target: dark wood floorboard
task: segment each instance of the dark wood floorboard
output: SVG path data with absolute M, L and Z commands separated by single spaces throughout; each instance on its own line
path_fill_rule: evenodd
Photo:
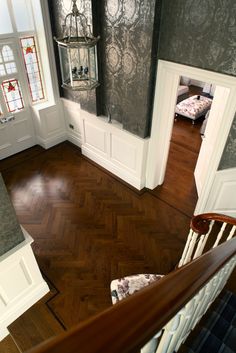
M 184 246 L 189 227 L 189 223 L 197 201 L 197 197 L 193 174 L 201 140 L 199 132 L 200 123 L 193 126 L 188 119 L 177 119 L 174 126 L 165 182 L 163 186 L 151 191 L 146 189 L 141 193 L 135 191 L 83 157 L 79 149 L 69 143 L 63 143 L 46 151 L 37 146 L 0 162 L 0 168 L 16 211 L 19 221 L 34 238 L 33 248 L 40 267 L 50 286 L 51 292 L 10 326 L 11 333 L 17 341 L 22 352 L 42 341 L 100 312 L 111 305 L 109 286 L 112 279 L 135 273 L 168 273 L 177 263 Z M 0 352 L 16 353 L 9 338 L 0 344 Z
M 5 168 L 5 161 L 0 162 L 0 168 L 16 211 L 19 221 L 34 238 L 33 248 L 42 271 L 59 292 L 46 303 L 40 303 L 29 310 L 10 327 L 12 334 L 19 340 L 22 351 L 52 335 L 57 334 L 57 328 L 50 329 L 43 325 L 43 320 L 48 321 L 49 310 L 57 320 L 62 329 L 69 328 L 112 305 L 109 288 L 111 279 L 135 273 L 167 273 L 176 265 L 182 252 L 189 227 L 190 218 L 147 191 L 141 194 L 137 193 L 85 159 L 77 148 L 68 143 L 64 143 L 53 148 L 21 161 L 9 169 Z M 28 342 L 22 331 L 22 327 L 25 332 L 38 325 L 38 329 L 33 330 L 34 334 Z

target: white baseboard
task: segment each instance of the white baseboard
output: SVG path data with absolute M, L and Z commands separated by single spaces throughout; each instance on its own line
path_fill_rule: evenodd
M 82 140 L 80 136 L 75 135 L 68 132 L 67 136 L 67 140 L 73 144 L 81 148 L 82 144 Z
M 121 168 L 114 164 L 108 160 L 102 157 L 101 155 L 97 154 L 84 146 L 82 146 L 82 154 L 90 159 L 99 165 L 103 167 L 129 184 L 140 190 L 145 187 L 145 181 L 135 176 Z
M 49 137 L 51 138 L 44 139 L 39 136 L 36 136 L 37 144 L 38 144 L 42 147 L 46 149 L 48 149 L 58 144 L 67 140 L 67 136 L 66 132 L 64 132 L 60 134 L 55 136 Z

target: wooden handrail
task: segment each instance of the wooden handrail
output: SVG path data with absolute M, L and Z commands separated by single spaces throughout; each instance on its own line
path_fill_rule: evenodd
M 108 309 L 65 333 L 53 338 L 30 350 L 30 353 L 113 353 L 137 353 L 142 346 L 150 339 L 193 297 L 225 263 L 229 261 L 236 253 L 236 237 L 211 250 L 207 253 L 195 260 L 163 277 L 163 278 Z
M 201 234 L 205 234 L 208 232 L 210 223 L 211 220 L 227 223 L 236 226 L 236 218 L 220 214 L 214 213 L 203 213 L 205 214 L 200 214 L 192 218 L 190 226 L 193 230 L 195 232 Z

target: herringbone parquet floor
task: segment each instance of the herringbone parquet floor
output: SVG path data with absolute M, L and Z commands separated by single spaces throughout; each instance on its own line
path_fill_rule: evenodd
M 166 273 L 172 269 L 178 261 L 183 248 L 189 227 L 190 218 L 181 211 L 173 207 L 148 191 L 136 192 L 84 158 L 78 149 L 69 143 L 64 143 L 45 151 L 37 147 L 28 152 L 26 160 L 17 158 L 0 162 L 0 168 L 20 222 L 35 240 L 33 248 L 41 270 L 52 286 L 51 296 L 35 306 L 13 324 L 11 328 L 22 351 L 26 350 L 39 341 L 70 327 L 99 312 L 111 305 L 109 286 L 112 279 L 126 275 L 137 273 Z M 35 330 L 32 340 L 27 342 L 27 330 L 32 330 L 34 326 Z

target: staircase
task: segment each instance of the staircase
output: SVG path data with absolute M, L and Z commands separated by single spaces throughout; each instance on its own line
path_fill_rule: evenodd
M 197 326 L 178 352 L 181 353 L 218 353 L 216 352 L 225 353 L 236 353 L 236 295 L 228 291 L 224 291 L 217 299 Z

